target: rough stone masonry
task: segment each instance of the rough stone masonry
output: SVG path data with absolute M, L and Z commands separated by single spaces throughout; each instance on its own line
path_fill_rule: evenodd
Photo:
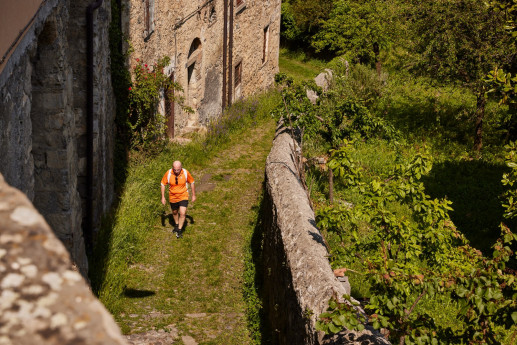
M 83 274 L 87 273 L 87 263 L 82 225 L 84 220 L 88 188 L 86 174 L 87 145 L 86 124 L 86 9 L 92 0 L 79 0 L 69 1 L 47 0 L 42 2 L 31 24 L 8 59 L 2 63 L 0 77 L 0 170 L 7 182 L 24 192 L 49 223 L 59 239 L 63 242 Z M 110 1 L 105 1 L 95 13 L 94 60 L 94 82 L 93 185 L 93 227 L 97 226 L 101 216 L 109 207 L 113 199 L 113 172 L 114 101 L 109 68 L 109 41 Z M 13 7 L 14 11 L 23 9 L 24 3 L 20 2 Z
M 138 0 L 130 0 L 124 8 L 123 15 L 123 29 L 131 45 L 130 66 L 135 67 L 137 58 L 150 66 L 163 56 L 169 56 L 172 62 L 164 72 L 182 87 L 186 105 L 193 109 L 194 113 L 186 113 L 176 102 L 170 110 L 163 106 L 160 111 L 174 127 L 171 136 L 195 130 L 208 123 L 222 113 L 223 96 L 226 100 L 226 105 L 266 89 L 274 84 L 274 76 L 278 71 L 281 0 L 206 0 L 202 1 L 180 0 L 176 1 Z M 227 27 L 227 37 L 225 42 L 224 31 Z M 225 21 L 225 3 L 228 13 Z M 223 56 L 227 52 L 226 66 Z
M 87 284 L 79 273 L 73 269 L 68 252 L 60 241 L 55 236 L 49 226 L 23 193 L 5 183 L 0 173 L 0 333 L 0 345 L 7 345 L 78 345 L 83 344 L 100 345 L 109 344 L 124 345 L 126 342 L 112 317 L 99 301 L 93 296 Z

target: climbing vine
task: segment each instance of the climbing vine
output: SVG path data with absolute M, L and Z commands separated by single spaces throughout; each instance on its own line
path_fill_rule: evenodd
M 133 70 L 133 80 L 132 85 L 128 88 L 129 92 L 129 122 L 132 132 L 132 141 L 133 147 L 138 148 L 138 147 L 147 148 L 160 141 L 165 138 L 166 122 L 165 115 L 160 113 L 158 105 L 162 98 L 167 98 L 171 102 L 178 102 L 186 112 L 193 112 L 189 107 L 184 106 L 184 100 L 179 94 L 182 90 L 181 86 L 177 83 L 172 81 L 164 72 L 164 68 L 170 63 L 170 58 L 166 56 L 150 66 L 139 59 L 136 59 L 136 64 Z

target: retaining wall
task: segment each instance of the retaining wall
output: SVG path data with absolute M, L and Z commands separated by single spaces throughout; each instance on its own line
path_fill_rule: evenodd
M 299 152 L 299 146 L 287 132 L 285 128 L 279 128 L 266 163 L 266 213 L 264 221 L 264 291 L 265 299 L 264 304 L 269 321 L 271 325 L 273 342 L 279 344 L 389 344 L 379 333 L 370 328 L 360 332 L 346 331 L 334 336 L 326 336 L 321 332 L 316 331 L 315 325 L 319 315 L 327 309 L 329 300 L 335 293 L 338 297 L 350 292 L 348 287 L 335 278 L 327 258 L 328 253 L 322 237 L 316 226 L 314 214 L 296 168 L 295 157 Z

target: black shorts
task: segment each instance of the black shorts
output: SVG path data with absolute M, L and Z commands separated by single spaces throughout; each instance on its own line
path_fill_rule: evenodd
M 174 203 L 170 203 L 171 209 L 173 210 L 177 210 L 181 207 L 179 206 L 188 207 L 188 200 L 184 200 Z

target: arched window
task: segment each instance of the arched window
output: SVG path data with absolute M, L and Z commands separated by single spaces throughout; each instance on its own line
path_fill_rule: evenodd
M 186 65 L 187 69 L 187 104 L 196 112 L 200 104 L 200 99 L 202 92 L 202 84 L 201 80 L 202 76 L 201 70 L 202 58 L 202 46 L 200 38 L 195 38 L 192 42 L 188 53 L 188 57 Z
M 199 69 L 201 64 L 202 52 L 201 42 L 199 38 L 195 38 L 191 44 L 188 55 L 187 65 L 188 75 L 188 83 L 189 85 L 197 80 L 199 76 Z

